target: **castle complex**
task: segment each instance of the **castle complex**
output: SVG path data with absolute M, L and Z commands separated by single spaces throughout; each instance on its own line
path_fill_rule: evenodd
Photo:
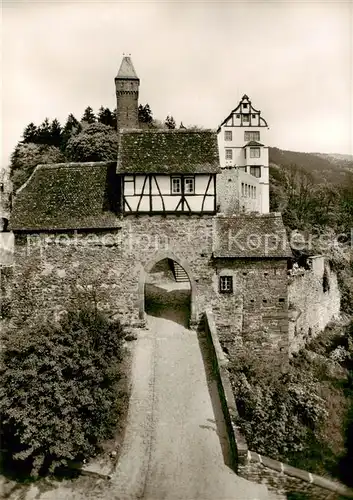
M 245 94 L 217 131 L 180 129 L 176 130 L 138 129 L 138 96 L 140 80 L 137 76 L 130 57 L 124 57 L 115 80 L 119 144 L 117 162 L 70 163 L 38 165 L 29 179 L 15 194 L 9 226 L 15 237 L 14 282 L 20 287 L 24 274 L 31 282 L 31 297 L 41 304 L 42 309 L 59 313 L 64 310 L 74 283 L 81 282 L 99 289 L 100 306 L 129 326 L 143 326 L 145 322 L 145 289 L 146 277 L 156 263 L 167 258 L 175 271 L 182 269 L 191 283 L 190 326 L 197 327 L 206 309 L 212 307 L 223 347 L 230 353 L 235 353 L 248 343 L 264 354 L 287 355 L 291 348 L 288 306 L 288 263 L 292 256 L 281 215 L 269 212 L 269 167 L 266 140 L 267 124 Z

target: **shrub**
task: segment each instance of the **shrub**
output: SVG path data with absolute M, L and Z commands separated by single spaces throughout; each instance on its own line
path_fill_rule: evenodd
M 96 453 L 102 440 L 108 437 L 115 427 L 119 412 L 116 387 L 119 377 L 119 362 L 122 356 L 122 329 L 119 323 L 109 323 L 103 315 L 88 308 L 78 310 L 69 310 L 57 324 L 34 315 L 21 325 L 13 323 L 3 335 L 4 346 L 1 373 L 0 411 L 1 415 L 2 445 L 7 450 L 8 458 L 21 469 L 26 468 L 33 475 L 53 471 L 59 466 L 65 466 L 72 460 L 80 460 Z
M 299 372 L 289 366 L 283 371 L 274 369 L 272 364 L 258 358 L 250 351 L 246 351 L 230 369 L 240 420 L 239 424 L 242 428 L 250 448 L 274 458 L 288 459 L 291 455 L 304 451 L 314 432 L 319 429 L 326 415 L 324 402 L 315 389 L 315 383 L 308 373 Z

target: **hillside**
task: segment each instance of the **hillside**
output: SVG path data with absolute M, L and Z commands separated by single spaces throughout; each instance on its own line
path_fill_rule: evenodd
M 280 165 L 284 167 L 289 167 L 294 164 L 302 168 L 313 177 L 313 180 L 319 183 L 326 181 L 333 184 L 346 184 L 350 179 L 350 174 L 353 174 L 353 156 L 347 155 L 332 154 L 332 155 L 317 153 L 306 153 L 283 150 L 273 147 L 269 147 L 269 158 L 271 164 Z

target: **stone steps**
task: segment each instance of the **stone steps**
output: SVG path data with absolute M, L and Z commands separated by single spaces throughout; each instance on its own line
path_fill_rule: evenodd
M 173 261 L 173 271 L 176 283 L 177 282 L 189 282 L 189 278 L 187 273 L 186 272 L 177 262 Z

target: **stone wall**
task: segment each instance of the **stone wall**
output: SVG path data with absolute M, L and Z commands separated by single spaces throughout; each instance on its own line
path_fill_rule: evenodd
M 248 448 L 244 437 L 240 429 L 236 424 L 238 420 L 238 413 L 227 368 L 228 360 L 225 356 L 222 348 L 219 339 L 214 316 L 211 310 L 207 309 L 205 312 L 203 325 L 208 342 L 212 365 L 217 383 L 218 390 L 222 408 L 223 415 L 226 425 L 231 454 L 231 465 L 236 471 L 239 464 L 245 465 L 247 462 L 247 456 Z
M 322 256 L 315 256 L 308 259 L 308 265 L 309 269 L 299 268 L 293 271 L 289 279 L 288 295 L 289 307 L 289 334 L 290 352 L 296 352 L 308 341 L 325 328 L 330 321 L 339 317 L 340 311 L 340 293 L 336 275 L 331 269 L 328 261 Z
M 239 465 L 238 470 L 239 475 L 249 480 L 266 485 L 271 493 L 271 498 L 276 498 L 276 500 L 283 500 L 299 498 L 304 500 L 340 500 L 353 498 L 353 490 L 340 483 L 328 479 L 291 466 L 264 456 L 262 456 L 255 452 L 249 451 L 246 463 Z
M 192 293 L 192 320 L 197 321 L 206 304 L 212 301 L 215 290 L 212 289 L 213 264 L 211 260 L 212 248 L 212 218 L 202 217 L 151 217 L 147 216 L 122 220 L 120 228 L 108 231 L 58 233 L 16 234 L 15 263 L 16 285 L 20 288 L 24 274 L 30 275 L 33 291 L 32 295 L 41 305 L 43 309 L 57 309 L 64 308 L 76 280 L 84 287 L 90 286 L 97 290 L 100 305 L 112 314 L 116 314 L 126 323 L 137 326 L 143 324 L 144 288 L 146 273 L 150 271 L 157 262 L 165 258 L 170 258 L 182 265 L 189 275 Z
M 221 342 L 229 354 L 235 356 L 237 352 L 244 344 L 250 344 L 252 348 L 261 352 L 274 350 L 278 353 L 282 352 L 285 357 L 288 351 L 288 337 L 287 264 L 286 259 L 262 259 L 217 259 L 216 266 L 216 273 L 214 277 L 215 287 L 220 275 L 228 275 L 233 276 L 234 295 L 219 295 L 217 302 L 212 303 Z
M 33 284 L 32 298 L 44 309 L 64 309 L 76 280 L 84 288 L 91 287 L 91 293 L 96 293 L 99 305 L 113 315 L 118 315 L 124 323 L 136 326 L 144 324 L 144 297 L 146 277 L 156 263 L 166 258 L 174 260 L 182 266 L 189 276 L 191 289 L 191 323 L 196 325 L 207 305 L 213 308 L 223 347 L 229 351 L 236 351 L 248 342 L 261 351 L 286 351 L 287 341 L 287 259 L 212 259 L 215 226 L 213 217 L 179 216 L 142 216 L 121 219 L 120 228 L 91 232 L 80 232 L 24 234 L 16 233 L 16 282 L 20 293 L 22 273 L 30 274 Z M 233 294 L 221 294 L 219 290 L 219 279 L 222 274 L 233 275 L 234 289 Z
M 217 383 L 223 414 L 226 424 L 232 459 L 232 465 L 238 475 L 254 482 L 265 484 L 268 488 L 272 499 L 281 500 L 295 499 L 310 500 L 338 500 L 346 498 L 353 498 L 353 490 L 340 483 L 308 472 L 248 450 L 245 438 L 237 423 L 239 419 L 238 412 L 227 368 L 228 360 L 221 347 L 219 336 L 212 311 L 208 309 L 205 313 L 204 320 L 204 327 L 208 342 L 215 376 Z

